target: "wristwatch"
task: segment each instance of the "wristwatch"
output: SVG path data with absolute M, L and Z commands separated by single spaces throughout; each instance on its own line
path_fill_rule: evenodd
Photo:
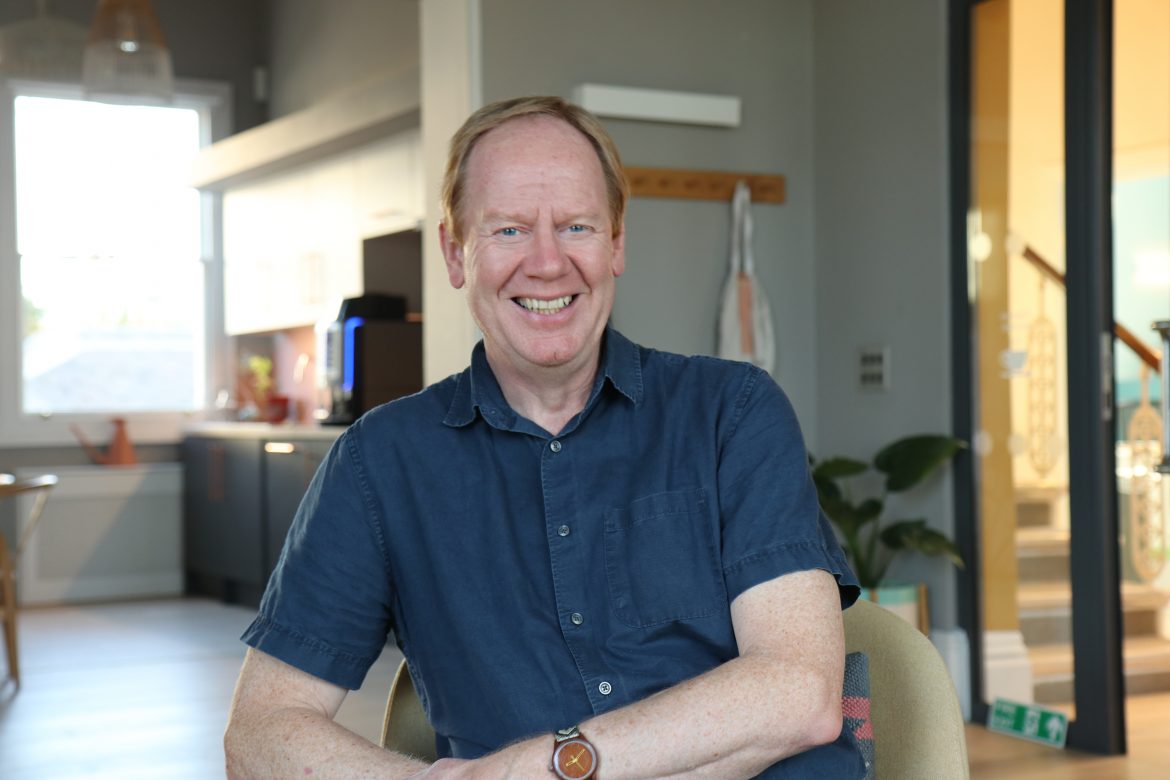
M 597 750 L 580 732 L 577 725 L 554 732 L 554 747 L 550 769 L 560 780 L 584 780 L 595 777 L 599 761 Z

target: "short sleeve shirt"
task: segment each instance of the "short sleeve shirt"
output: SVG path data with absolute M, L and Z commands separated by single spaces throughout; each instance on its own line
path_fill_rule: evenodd
M 684 357 L 641 347 L 608 329 L 600 369 L 585 408 L 554 436 L 510 409 L 478 344 L 468 369 L 421 392 L 369 411 L 337 440 L 306 492 L 256 618 L 242 638 L 254 647 L 338 686 L 357 688 L 393 630 L 434 730 L 440 755 L 475 757 L 527 736 L 556 730 L 646 697 L 737 657 L 729 604 L 748 588 L 790 572 L 822 568 L 836 576 L 843 608 L 858 596 L 857 583 L 819 507 L 799 426 L 787 398 L 767 374 L 751 365 L 703 357 Z M 861 776 L 860 757 L 845 731 L 839 741 L 780 762 L 761 776 Z

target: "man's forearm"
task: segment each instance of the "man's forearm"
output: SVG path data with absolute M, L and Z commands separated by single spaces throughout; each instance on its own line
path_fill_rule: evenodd
M 782 759 L 837 738 L 841 731 L 844 641 L 836 582 L 826 571 L 814 570 L 786 575 L 743 592 L 731 605 L 740 657 L 643 700 L 577 724 L 599 752 L 599 776 L 607 780 L 634 778 L 751 778 Z M 539 777 L 538 769 L 548 766 L 552 748 L 551 735 L 523 742 L 492 757 L 493 765 L 511 760 L 508 772 L 486 774 L 495 777 Z
M 387 780 L 410 777 L 427 768 L 428 764 L 398 753 L 380 748 L 334 722 L 324 715 L 307 708 L 291 708 L 277 711 L 256 719 L 235 718 L 230 722 L 224 741 L 228 777 L 232 780 L 281 777 L 311 777 L 315 780 L 334 778 L 377 778 Z
M 600 757 L 600 775 L 607 780 L 646 778 L 751 778 L 781 759 L 836 738 L 840 731 L 840 688 L 794 669 L 778 671 L 771 659 L 748 657 L 736 659 L 707 673 L 648 698 L 579 724 L 582 732 L 595 744 Z M 501 777 L 535 777 L 548 765 L 554 743 L 550 734 L 519 743 L 489 758 L 490 763 L 506 768 Z

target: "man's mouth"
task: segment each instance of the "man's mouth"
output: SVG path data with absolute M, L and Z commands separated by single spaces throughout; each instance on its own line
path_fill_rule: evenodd
M 512 299 L 520 306 L 531 312 L 544 315 L 550 315 L 558 313 L 571 304 L 575 296 L 569 295 L 549 300 L 545 300 L 533 298 L 518 298 Z

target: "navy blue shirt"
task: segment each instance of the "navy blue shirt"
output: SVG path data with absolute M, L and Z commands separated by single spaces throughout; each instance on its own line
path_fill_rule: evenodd
M 585 408 L 554 436 L 509 408 L 478 344 L 467 371 L 365 414 L 338 439 L 305 496 L 256 618 L 242 638 L 254 647 L 336 685 L 357 689 L 393 630 L 435 731 L 440 755 L 473 758 L 521 738 L 552 731 L 636 701 L 737 656 L 729 605 L 743 591 L 788 572 L 822 568 L 837 577 L 843 608 L 857 598 L 858 586 L 818 506 L 802 436 L 788 400 L 767 374 L 751 365 L 701 357 L 684 357 L 643 348 L 608 329 L 603 346 L 602 365 Z M 850 736 L 843 730 L 841 740 L 780 763 L 762 776 L 861 776 L 864 771 Z

